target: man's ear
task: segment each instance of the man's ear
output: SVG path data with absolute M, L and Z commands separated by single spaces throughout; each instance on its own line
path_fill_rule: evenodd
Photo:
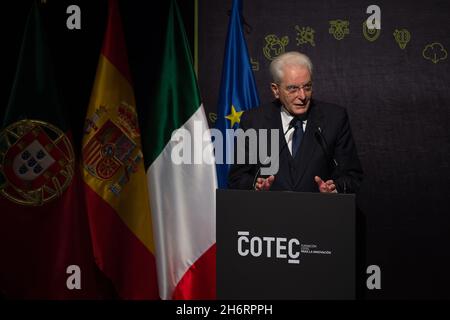
M 271 83 L 271 89 L 273 94 L 276 99 L 280 98 L 279 97 L 279 89 L 277 84 L 273 83 Z

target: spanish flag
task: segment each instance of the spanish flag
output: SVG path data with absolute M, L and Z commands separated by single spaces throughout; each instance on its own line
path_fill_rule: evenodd
M 85 184 L 86 202 L 96 264 L 113 283 L 119 296 L 125 299 L 159 299 L 158 292 L 151 217 L 146 176 L 141 148 L 141 133 L 139 127 L 131 78 L 118 4 L 117 0 L 109 0 L 108 22 L 85 123 L 82 154 L 82 171 Z

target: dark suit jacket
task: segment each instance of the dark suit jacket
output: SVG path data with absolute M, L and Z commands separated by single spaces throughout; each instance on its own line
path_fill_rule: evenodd
M 308 114 L 306 128 L 299 151 L 293 159 L 283 134 L 279 102 L 275 101 L 268 105 L 246 111 L 241 117 L 240 128 L 244 130 L 251 129 L 279 129 L 279 169 L 272 186 L 270 190 L 285 190 L 305 192 L 319 192 L 318 187 L 313 177 L 317 175 L 324 180 L 333 179 L 339 193 L 354 193 L 358 190 L 363 177 L 363 173 L 352 136 L 347 114 L 344 108 L 333 104 L 312 100 Z M 249 145 L 245 144 L 246 164 L 236 164 L 236 159 L 230 170 L 228 178 L 228 186 L 232 189 L 253 189 L 255 177 L 262 162 L 268 159 L 258 159 L 258 164 L 249 164 Z M 328 147 L 328 152 L 324 150 L 323 144 L 320 143 L 320 137 L 317 133 L 319 125 L 322 131 L 322 135 Z M 268 149 L 270 153 L 270 134 L 268 134 Z M 335 167 L 333 158 L 339 164 Z M 239 151 L 235 149 L 235 155 Z

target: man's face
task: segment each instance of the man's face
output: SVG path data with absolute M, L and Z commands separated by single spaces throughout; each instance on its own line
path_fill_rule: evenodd
M 283 78 L 280 84 L 271 83 L 271 88 L 275 98 L 278 98 L 290 114 L 294 115 L 301 115 L 306 113 L 309 108 L 312 95 L 312 82 L 310 73 L 306 67 L 300 66 L 287 65 L 284 68 Z

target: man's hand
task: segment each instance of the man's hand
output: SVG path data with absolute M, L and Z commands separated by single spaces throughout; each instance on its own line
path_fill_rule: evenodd
M 255 186 L 255 190 L 260 191 L 264 190 L 265 191 L 269 190 L 275 178 L 273 175 L 272 175 L 267 178 L 257 178 L 257 180 Z
M 314 177 L 315 181 L 317 184 L 320 192 L 323 193 L 337 193 L 336 187 L 333 180 L 327 180 L 325 183 L 320 177 L 316 176 Z

